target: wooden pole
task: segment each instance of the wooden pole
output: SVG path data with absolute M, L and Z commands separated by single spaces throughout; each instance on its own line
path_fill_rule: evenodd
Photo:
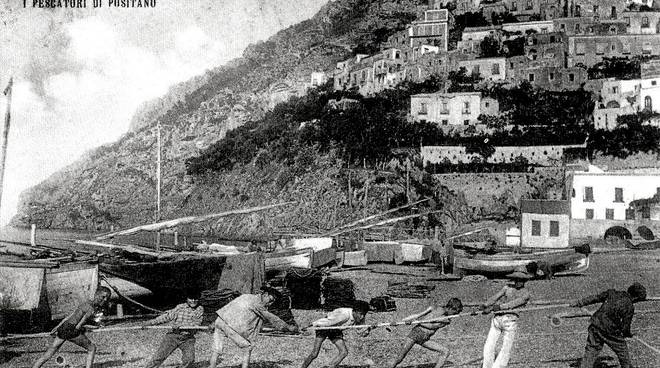
M 13 77 L 10 77 L 9 83 L 4 91 L 5 96 L 7 97 L 7 102 L 5 116 L 4 127 L 2 139 L 2 144 L 0 162 L 0 206 L 1 208 L 4 181 L 4 177 L 6 158 L 7 154 L 8 140 L 9 131 L 10 127 L 11 113 L 12 93 L 13 87 Z
M 161 142 L 160 121 L 157 124 L 157 192 L 156 207 L 155 222 L 159 222 L 161 219 Z M 160 235 L 160 231 L 157 231 L 156 236 L 156 250 L 160 252 L 161 239 Z
M 351 177 L 351 173 L 350 168 L 349 166 L 348 173 L 348 202 L 349 208 L 352 208 L 352 196 Z
M 30 241 L 31 246 L 36 247 L 36 224 L 31 224 L 31 228 Z
M 409 162 L 406 162 L 406 203 L 409 203 L 410 201 L 409 187 L 410 185 L 410 173 Z

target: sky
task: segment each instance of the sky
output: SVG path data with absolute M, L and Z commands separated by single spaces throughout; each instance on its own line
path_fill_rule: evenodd
M 265 39 L 282 29 L 313 16 L 327 0 L 158 0 L 154 9 L 124 8 L 107 8 L 108 0 L 102 0 L 104 7 L 92 8 L 92 0 L 87 0 L 87 7 L 82 9 L 33 9 L 31 0 L 23 8 L 23 0 L 0 0 L 0 92 L 7 86 L 10 75 L 14 76 L 11 123 L 0 216 L 0 224 L 6 224 L 15 213 L 20 193 L 76 160 L 86 151 L 114 141 L 127 131 L 133 114 L 142 103 L 165 94 L 171 85 L 181 82 L 239 56 L 247 45 Z M 4 119 L 7 103 L 5 96 L 0 93 L 0 112 Z

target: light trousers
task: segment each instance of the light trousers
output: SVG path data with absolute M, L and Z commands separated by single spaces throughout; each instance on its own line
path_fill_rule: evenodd
M 518 316 L 511 314 L 506 314 L 502 315 L 497 315 L 492 318 L 491 325 L 483 350 L 483 368 L 502 368 L 507 367 L 510 357 L 511 350 L 514 342 L 516 333 Z M 497 357 L 495 356 L 496 344 L 501 334 L 502 338 L 502 345 Z

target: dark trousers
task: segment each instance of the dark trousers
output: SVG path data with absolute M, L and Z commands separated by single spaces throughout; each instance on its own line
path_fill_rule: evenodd
M 164 337 L 155 353 L 145 368 L 154 368 L 160 366 L 175 349 L 180 349 L 182 353 L 182 368 L 191 368 L 195 360 L 195 336 L 185 333 L 179 333 L 169 332 Z
M 581 364 L 581 368 L 593 368 L 597 358 L 602 349 L 604 344 L 608 345 L 614 352 L 617 355 L 621 368 L 632 368 L 626 340 L 622 337 L 609 335 L 591 324 L 588 329 L 588 334 L 587 343 L 585 349 L 585 355 Z

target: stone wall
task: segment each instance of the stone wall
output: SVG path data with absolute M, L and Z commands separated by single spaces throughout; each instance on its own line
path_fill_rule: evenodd
M 503 146 L 495 147 L 495 153 L 488 158 L 489 163 L 513 163 L 517 157 L 523 155 L 531 165 L 550 166 L 555 165 L 562 160 L 565 149 L 583 147 L 580 145 L 566 145 L 564 146 Z M 480 157 L 479 153 L 467 153 L 465 146 L 423 146 L 421 149 L 421 154 L 424 165 L 428 163 L 435 164 L 441 164 L 446 158 L 451 164 L 469 163 L 475 157 Z

